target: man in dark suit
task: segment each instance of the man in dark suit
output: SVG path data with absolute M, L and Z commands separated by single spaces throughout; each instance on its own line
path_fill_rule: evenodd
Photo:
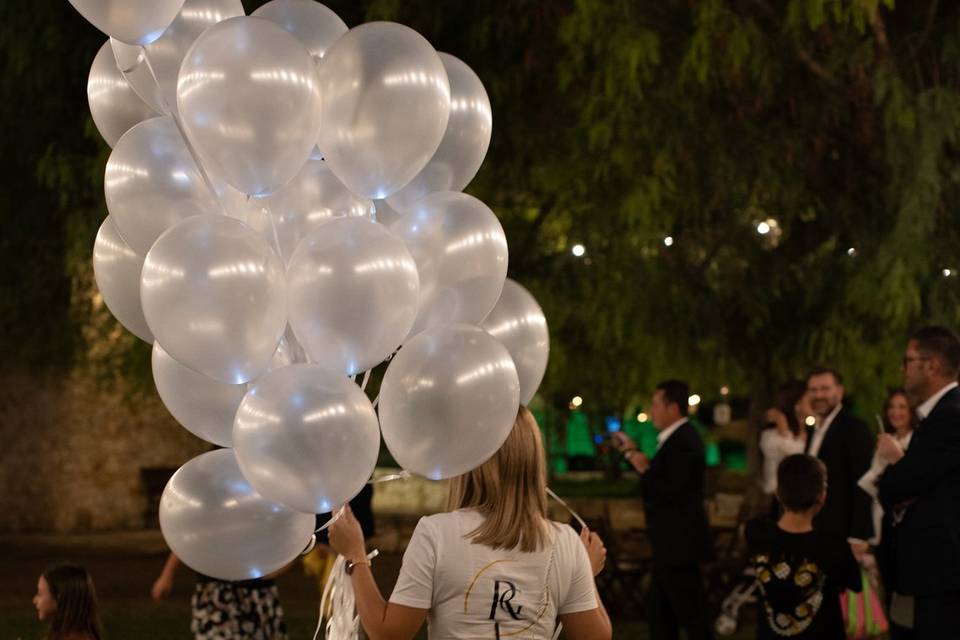
M 699 435 L 687 419 L 689 391 L 685 383 L 673 379 L 657 385 L 651 404 L 651 418 L 658 432 L 658 450 L 652 460 L 638 451 L 630 438 L 620 432 L 616 434 L 619 447 L 631 464 L 642 476 L 642 494 L 648 530 L 653 551 L 653 568 L 650 592 L 650 637 L 654 640 L 676 640 L 679 636 L 679 628 L 683 627 L 689 640 L 699 640 L 713 637 L 707 615 L 703 581 L 700 565 L 711 553 L 708 524 L 704 506 L 705 450 Z
M 879 497 L 885 509 L 892 509 L 896 521 L 894 542 L 895 588 L 897 592 L 914 596 L 914 637 L 920 639 L 960 638 L 960 391 L 957 387 L 957 377 L 960 372 L 960 338 L 951 330 L 940 327 L 928 327 L 916 333 L 908 343 L 902 363 L 905 389 L 921 420 L 905 454 L 892 437 L 885 435 L 878 438 L 878 454 L 891 464 L 879 480 Z
M 874 537 L 871 498 L 857 483 L 870 467 L 874 448 L 873 435 L 865 423 L 844 410 L 842 406 L 844 391 L 840 374 L 834 369 L 819 366 L 807 376 L 807 389 L 812 407 L 818 418 L 816 426 L 808 432 L 806 453 L 820 459 L 826 467 L 829 489 L 824 507 L 813 521 L 815 529 L 850 541 L 855 555 L 859 558 L 868 550 L 866 541 Z

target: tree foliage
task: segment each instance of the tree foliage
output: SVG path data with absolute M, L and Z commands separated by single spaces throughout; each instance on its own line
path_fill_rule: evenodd
M 892 0 L 671 0 L 644 3 L 627 0 L 372 0 L 366 3 L 328 2 L 351 25 L 376 18 L 400 21 L 421 31 L 437 48 L 463 58 L 482 78 L 494 105 L 494 137 L 487 160 L 469 190 L 492 206 L 504 223 L 511 249 L 510 274 L 531 290 L 547 312 L 552 334 L 551 366 L 542 391 L 557 406 L 579 393 L 593 409 L 625 410 L 659 378 L 683 375 L 707 395 L 722 384 L 758 397 L 816 362 L 832 362 L 848 375 L 850 387 L 870 410 L 897 376 L 897 357 L 910 330 L 929 321 L 957 324 L 958 296 L 956 252 L 960 169 L 955 161 L 960 124 L 960 7 L 935 0 L 893 4 Z M 4 6 L 0 44 L 4 68 L 5 104 L 4 158 L 9 185 L 0 198 L 7 223 L 3 240 L 3 348 L 16 362 L 92 366 L 97 371 L 142 377 L 147 353 L 108 318 L 91 284 L 89 260 L 95 230 L 105 214 L 101 192 L 105 145 L 98 142 L 86 111 L 85 77 L 102 37 L 65 3 Z M 583 259 L 570 255 L 574 242 L 587 246 Z M 758 223 L 776 221 L 767 235 L 757 233 Z

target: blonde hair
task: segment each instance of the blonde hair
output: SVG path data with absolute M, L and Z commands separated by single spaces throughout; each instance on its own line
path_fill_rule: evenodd
M 546 468 L 540 430 L 534 417 L 526 407 L 520 406 L 513 428 L 502 446 L 491 458 L 477 468 L 451 480 L 449 488 L 448 510 L 473 509 L 485 516 L 483 524 L 467 534 L 471 542 L 486 545 L 498 549 L 512 549 L 518 547 L 522 552 L 536 551 L 544 547 L 548 541 L 546 513 Z

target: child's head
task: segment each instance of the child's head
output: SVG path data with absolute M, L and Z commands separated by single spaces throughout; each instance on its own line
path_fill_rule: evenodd
M 796 513 L 806 513 L 815 514 L 822 506 L 825 500 L 827 486 L 826 469 L 822 462 L 816 458 L 805 454 L 795 454 L 784 458 L 778 466 L 777 475 L 777 496 L 786 511 Z
M 69 634 L 81 633 L 95 639 L 100 639 L 100 629 L 97 611 L 97 602 L 93 581 L 86 569 L 78 565 L 70 564 L 61 564 L 48 567 L 38 579 L 37 592 L 33 600 L 39 619 L 48 622 L 50 626 L 49 638 L 56 639 Z

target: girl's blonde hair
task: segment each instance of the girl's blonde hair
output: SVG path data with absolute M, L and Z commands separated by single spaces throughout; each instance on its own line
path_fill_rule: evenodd
M 540 430 L 534 417 L 526 407 L 520 406 L 513 428 L 501 448 L 488 460 L 477 468 L 451 480 L 449 488 L 448 510 L 473 509 L 485 516 L 484 523 L 468 534 L 471 542 L 487 545 L 496 549 L 512 549 L 518 547 L 522 551 L 536 551 L 544 547 L 548 540 L 546 513 L 546 468 Z

